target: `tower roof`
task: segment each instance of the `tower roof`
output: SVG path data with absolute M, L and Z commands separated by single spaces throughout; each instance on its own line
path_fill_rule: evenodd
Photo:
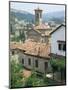
M 36 11 L 44 11 L 38 7 L 38 8 L 34 10 Z
M 41 30 L 39 29 L 43 30 L 47 29 L 51 29 L 49 25 L 47 24 L 40 24 L 34 27 L 35 30 Z

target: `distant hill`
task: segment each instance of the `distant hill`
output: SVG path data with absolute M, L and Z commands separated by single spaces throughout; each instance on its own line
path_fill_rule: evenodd
M 63 11 L 58 11 L 56 12 L 57 11 L 54 12 L 44 13 L 42 17 L 43 21 L 44 22 L 55 21 L 55 23 L 63 23 L 63 22 L 65 18 L 65 12 Z M 34 23 L 34 17 L 35 19 L 34 15 L 26 11 L 17 10 L 15 9 L 11 9 L 10 11 L 11 19 L 12 21 L 14 17 L 18 19 L 19 20 L 23 20 L 27 22 L 31 22 Z
M 10 13 L 13 17 L 15 17 L 19 20 L 23 20 L 27 22 L 33 22 L 34 23 L 33 19 L 34 21 L 34 15 L 28 12 L 24 11 L 16 10 L 17 9 L 12 9 L 11 8 Z
M 43 14 L 43 18 L 44 22 L 53 21 L 57 22 L 55 23 L 60 23 L 64 22 L 65 18 L 65 12 L 63 11 L 54 11 L 56 12 L 45 13 Z

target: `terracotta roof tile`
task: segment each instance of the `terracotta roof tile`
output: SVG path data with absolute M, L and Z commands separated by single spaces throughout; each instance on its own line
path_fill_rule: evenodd
M 35 31 L 37 29 L 43 29 L 41 30 L 46 29 L 50 29 L 50 26 L 47 24 L 39 24 L 39 25 L 34 27 Z
M 22 50 L 25 50 L 25 54 L 35 55 L 35 56 L 40 56 L 40 57 L 48 57 L 49 58 L 49 54 L 50 54 L 50 45 L 45 43 L 36 43 L 36 42 L 32 42 L 30 41 L 30 42 L 27 42 L 23 44 L 23 43 L 22 44 L 17 43 L 17 44 L 11 44 L 10 46 L 12 46 L 10 48 L 14 49 L 13 48 L 17 48 Z M 12 48 L 12 47 L 14 47 Z

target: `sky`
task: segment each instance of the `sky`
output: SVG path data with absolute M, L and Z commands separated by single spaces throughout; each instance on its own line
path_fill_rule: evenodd
M 14 9 L 27 11 L 33 14 L 34 14 L 34 9 L 38 8 L 38 7 L 43 10 L 43 13 L 53 12 L 56 11 L 60 11 L 64 10 L 65 12 L 65 6 L 63 5 L 59 5 L 49 4 L 45 4 L 31 3 L 27 3 L 15 2 L 11 2 L 10 4 L 10 8 L 13 8 Z

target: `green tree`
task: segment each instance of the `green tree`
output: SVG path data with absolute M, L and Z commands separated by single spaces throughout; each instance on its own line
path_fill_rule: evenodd
M 19 31 L 20 35 L 19 34 L 19 39 L 24 42 L 25 40 L 25 36 L 24 31 Z
M 54 74 L 57 70 L 58 72 L 58 67 L 57 63 L 55 59 L 51 59 L 50 63 L 52 68 L 53 76 L 53 81 L 54 79 Z
M 32 73 L 30 77 L 28 78 L 27 78 L 25 86 L 28 87 L 39 86 L 43 86 L 43 79 L 38 78 L 37 73 L 38 72 L 32 71 Z
M 22 65 L 18 63 L 17 64 L 15 60 L 12 60 L 11 63 L 11 88 L 20 87 L 22 87 L 22 83 L 23 85 L 22 81 L 23 77 L 22 72 Z
M 65 60 L 62 60 L 62 61 L 58 63 L 58 67 L 60 72 L 61 72 L 61 83 L 63 79 L 63 75 L 65 80 L 66 75 L 66 71 L 65 64 Z
M 65 79 L 66 77 L 66 73 L 65 60 L 63 59 L 56 59 L 52 58 L 50 61 L 53 73 L 53 80 L 54 78 L 54 74 L 55 72 L 59 72 L 60 70 L 61 74 L 61 83 L 63 78 Z

